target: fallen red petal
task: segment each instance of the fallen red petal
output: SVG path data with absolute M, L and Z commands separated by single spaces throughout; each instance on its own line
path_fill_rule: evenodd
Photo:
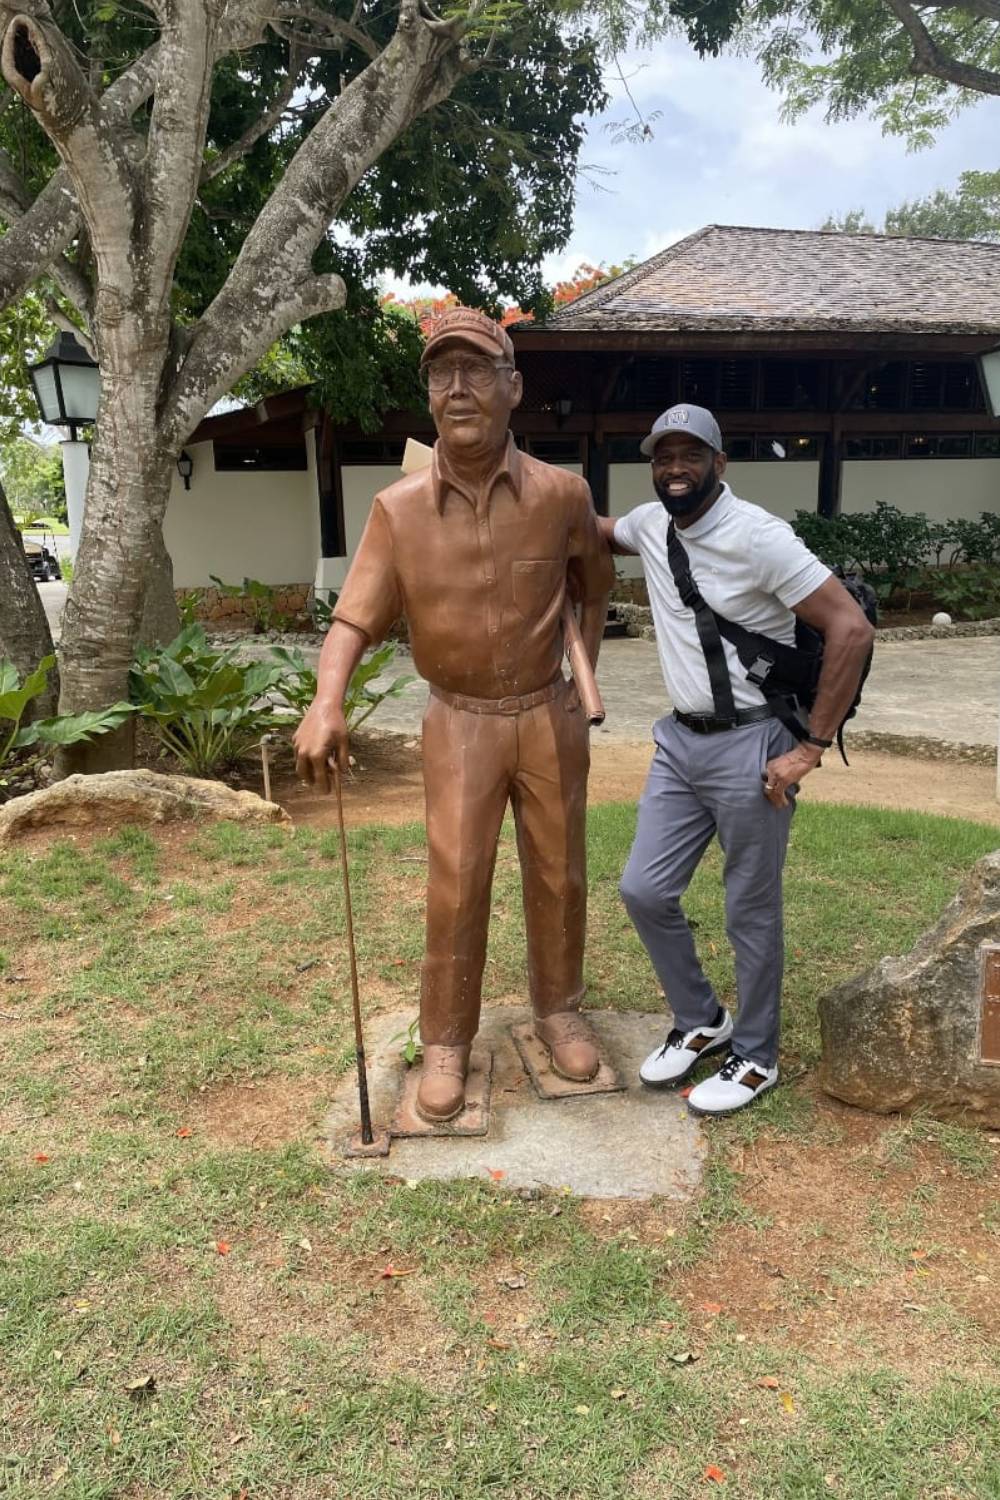
M 711 1464 L 705 1467 L 703 1477 L 710 1481 L 720 1483 L 725 1481 L 725 1474 L 717 1465 Z
M 215 1241 L 215 1249 L 219 1255 L 229 1255 L 231 1247 L 229 1243 L 223 1240 Z

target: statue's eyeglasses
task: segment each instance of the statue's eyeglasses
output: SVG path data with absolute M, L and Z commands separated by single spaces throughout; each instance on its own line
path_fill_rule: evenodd
M 485 389 L 494 383 L 501 369 L 512 370 L 512 366 L 504 360 L 492 360 L 485 358 L 467 357 L 463 358 L 440 358 L 431 360 L 422 368 L 421 377 L 426 388 L 435 391 L 447 390 L 452 385 L 456 372 L 472 388 Z

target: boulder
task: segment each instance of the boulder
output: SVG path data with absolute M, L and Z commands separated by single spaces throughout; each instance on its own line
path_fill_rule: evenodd
M 823 1056 L 819 1082 L 828 1093 L 853 1105 L 880 1113 L 924 1110 L 939 1118 L 1000 1129 L 1000 1064 L 986 1060 L 1000 1051 L 1000 1028 L 995 1021 L 996 1001 L 988 1005 L 991 1019 L 983 1029 L 985 974 L 997 970 L 995 945 L 1000 943 L 1000 853 L 998 849 L 978 862 L 935 926 L 922 935 L 910 952 L 899 958 L 885 958 L 874 968 L 832 990 L 819 1001 Z
M 52 786 L 17 799 L 0 808 L 0 844 L 8 842 L 27 830 L 62 825 L 80 827 L 98 824 L 155 824 L 187 820 L 203 821 L 207 819 L 257 823 L 290 822 L 288 815 L 282 808 L 248 791 L 235 791 L 218 782 L 179 775 L 166 775 L 144 770 L 122 770 L 87 776 L 75 774 Z

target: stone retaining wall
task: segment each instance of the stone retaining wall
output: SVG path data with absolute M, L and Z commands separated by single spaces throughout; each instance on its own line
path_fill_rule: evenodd
M 260 602 L 249 598 L 225 596 L 216 586 L 174 590 L 178 603 L 189 601 L 193 595 L 196 599 L 195 617 L 200 620 L 238 625 L 242 619 L 253 620 Z M 295 620 L 309 615 L 312 601 L 312 586 L 307 583 L 290 583 L 271 586 L 276 590 L 268 607 Z

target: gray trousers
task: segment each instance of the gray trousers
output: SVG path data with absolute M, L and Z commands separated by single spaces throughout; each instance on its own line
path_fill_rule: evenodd
M 764 797 L 762 776 L 767 760 L 787 752 L 796 742 L 779 720 L 768 720 L 712 735 L 698 735 L 669 716 L 654 724 L 655 754 L 639 806 L 637 834 L 619 887 L 627 910 L 649 954 L 679 1028 L 684 1031 L 713 1021 L 719 1001 L 697 958 L 694 939 L 679 902 L 714 834 L 723 850 L 727 933 L 735 954 L 738 1007 L 731 1047 L 742 1058 L 770 1067 L 777 1063 L 783 959 L 782 875 L 794 802 L 779 811 Z

